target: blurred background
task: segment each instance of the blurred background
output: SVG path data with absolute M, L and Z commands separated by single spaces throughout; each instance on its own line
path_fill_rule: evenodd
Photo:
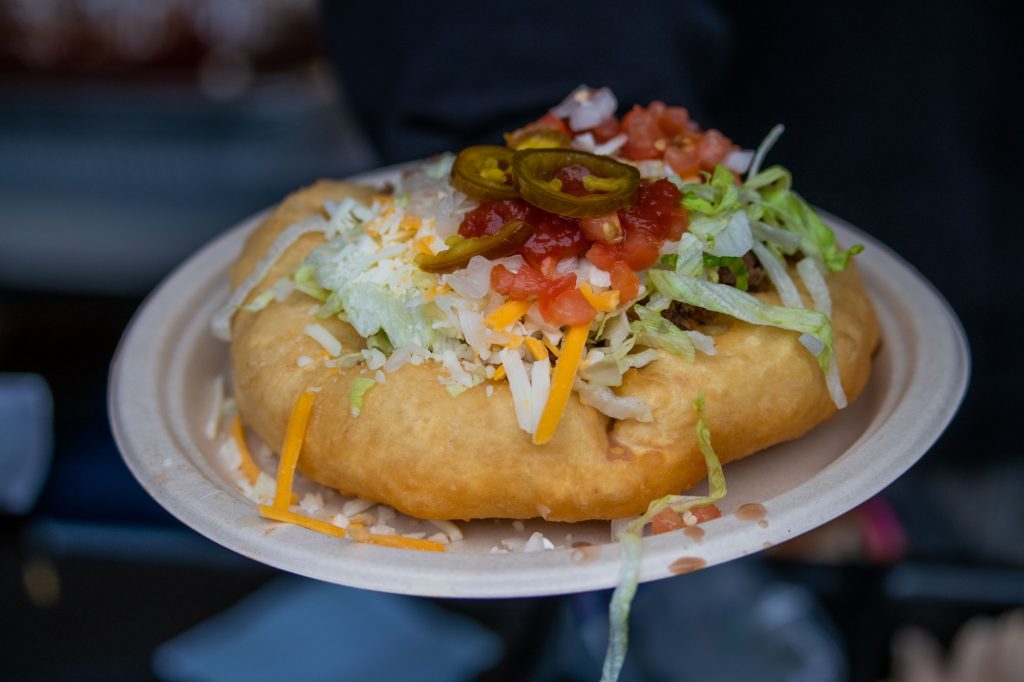
M 1024 679 L 1024 673 L 980 674 L 975 666 L 1024 648 L 1024 623 L 1012 611 L 1024 605 L 1024 458 L 1017 433 L 1024 296 L 1017 276 L 1024 242 L 1016 214 L 1022 177 L 1020 78 L 1023 64 L 1010 3 L 826 3 L 654 2 L 624 6 L 602 2 L 484 4 L 289 0 L 0 0 L 0 604 L 13 627 L 0 643 L 0 678 L 36 680 L 280 678 L 280 663 L 252 655 L 267 643 L 252 621 L 289 633 L 322 627 L 349 644 L 314 649 L 293 639 L 286 670 L 311 679 L 378 679 L 388 651 L 423 652 L 416 665 L 393 662 L 392 679 L 589 680 L 599 669 L 607 594 L 511 601 L 444 602 L 372 595 L 287 577 L 207 542 L 163 512 L 131 477 L 112 442 L 106 412 L 106 375 L 117 341 L 142 299 L 174 266 L 226 228 L 303 184 L 486 141 L 537 118 L 579 83 L 613 87 L 621 107 L 662 99 L 751 149 L 777 121 L 788 126 L 771 159 L 790 168 L 804 197 L 875 235 L 919 269 L 952 304 L 968 332 L 973 352 L 973 381 L 957 419 L 922 462 L 867 506 L 769 554 L 641 588 L 634 614 L 634 659 L 622 679 L 907 680 Z M 382 641 L 373 627 L 397 634 L 413 622 L 419 635 Z M 281 602 L 309 606 L 283 614 Z M 890 531 L 877 539 L 879 518 Z

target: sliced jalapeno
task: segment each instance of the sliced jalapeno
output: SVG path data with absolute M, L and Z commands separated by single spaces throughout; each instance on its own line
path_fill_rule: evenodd
M 514 150 L 545 148 L 568 148 L 571 143 L 571 138 L 567 133 L 550 128 L 532 127 L 526 127 L 504 135 L 507 147 Z
M 529 149 L 515 152 L 512 161 L 512 170 L 515 177 L 519 195 L 527 202 L 546 211 L 570 217 L 588 218 L 606 214 L 631 205 L 635 200 L 640 184 L 640 172 L 634 167 L 614 160 L 608 157 L 568 149 Z M 586 175 L 583 180 L 584 187 L 594 193 L 578 196 L 561 191 L 556 175 L 560 169 L 574 165 L 584 166 L 593 177 L 589 181 Z
M 506 224 L 498 231 L 490 235 L 471 238 L 464 238 L 456 234 L 445 241 L 449 248 L 437 254 L 420 254 L 415 257 L 415 262 L 422 270 L 433 273 L 446 273 L 465 267 L 471 258 L 478 255 L 493 259 L 509 255 L 525 244 L 535 230 L 532 226 L 522 220 L 514 220 Z
M 479 145 L 465 148 L 458 154 L 452 167 L 451 176 L 452 185 L 470 197 L 479 201 L 509 199 L 516 197 L 516 188 L 511 179 L 511 164 L 513 152 L 506 148 L 494 145 Z

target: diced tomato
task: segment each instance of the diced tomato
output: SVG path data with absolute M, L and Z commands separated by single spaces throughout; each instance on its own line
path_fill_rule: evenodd
M 610 271 L 616 262 L 616 253 L 611 247 L 598 243 L 594 243 L 589 249 L 586 254 L 586 258 L 592 263 L 603 270 Z
M 620 124 L 616 116 L 612 117 L 601 123 L 590 131 L 593 135 L 597 143 L 604 143 L 619 134 L 620 130 Z
M 539 309 L 543 318 L 548 322 L 560 326 L 586 324 L 592 321 L 596 316 L 597 312 L 578 289 L 573 288 L 554 295 L 549 295 L 542 297 L 539 303 Z
M 659 512 L 652 518 L 652 532 L 654 535 L 680 529 L 685 526 L 681 516 L 671 508 L 667 507 Z
M 716 164 L 723 163 L 730 153 L 739 149 L 732 141 L 717 130 L 711 129 L 703 133 L 696 147 L 696 154 L 702 170 L 713 171 Z
M 621 222 L 616 211 L 608 214 L 598 216 L 579 220 L 579 226 L 581 230 L 587 238 L 597 242 L 612 243 L 621 241 L 623 234 Z
M 632 160 L 655 159 L 661 158 L 662 151 L 657 148 L 656 143 L 663 135 L 657 121 L 656 115 L 649 110 L 636 105 L 627 113 L 622 122 L 622 130 L 629 136 L 623 148 L 623 153 L 625 157 Z
M 716 506 L 714 504 L 691 509 L 690 511 L 697 519 L 697 523 L 700 523 L 721 517 L 721 510 Z
M 572 132 L 568 125 L 560 118 L 550 111 L 533 123 L 529 124 L 528 128 L 539 128 L 555 130 L 571 136 Z
M 485 202 L 468 213 L 459 227 L 459 234 L 465 237 L 477 237 L 495 233 L 511 220 L 524 220 L 531 223 L 529 218 L 533 208 L 528 204 L 520 199 Z
M 681 135 L 688 130 L 690 122 L 688 111 L 682 107 L 665 107 L 663 111 L 658 118 L 658 124 L 663 133 L 669 136 L 674 136 Z
M 515 275 L 502 264 L 498 264 L 491 270 L 491 288 L 498 293 L 506 296 L 509 294 Z
M 540 268 L 545 257 L 552 257 L 558 261 L 581 252 L 589 246 L 590 242 L 579 229 L 577 220 L 549 213 L 536 209 L 527 221 L 534 226 L 535 232 L 519 251 L 533 267 Z
M 510 283 L 507 295 L 513 300 L 530 300 L 535 299 L 547 291 L 550 285 L 549 280 L 536 270 L 525 263 L 515 274 Z
M 666 240 L 671 241 L 678 241 L 687 229 L 689 224 L 688 215 L 686 208 L 682 206 L 678 206 L 670 212 L 669 219 L 669 226 L 666 235 Z
M 664 160 L 681 178 L 689 178 L 697 176 L 701 168 L 701 165 L 694 147 L 669 146 L 665 151 L 664 156 Z
M 645 269 L 657 262 L 660 256 L 661 239 L 642 231 L 627 232 L 625 240 L 618 247 L 618 255 L 632 270 L 637 271 Z
M 575 290 L 576 284 L 576 273 L 571 273 L 549 282 L 545 295 L 550 297 L 554 297 L 571 290 Z
M 611 287 L 620 292 L 620 302 L 624 302 L 632 300 L 638 295 L 640 283 L 639 279 L 633 270 L 631 270 L 627 264 L 621 261 L 617 261 L 613 265 L 610 271 Z

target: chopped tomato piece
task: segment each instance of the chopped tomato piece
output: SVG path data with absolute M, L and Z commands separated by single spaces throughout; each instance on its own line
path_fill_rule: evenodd
M 508 295 L 513 281 L 516 275 L 501 264 L 497 264 L 491 271 L 491 288 L 498 293 L 504 295 Z
M 596 142 L 600 144 L 606 142 L 620 133 L 620 124 L 617 117 L 613 116 L 589 131 L 593 134 Z
M 550 281 L 536 270 L 525 263 L 516 273 L 511 281 L 507 295 L 513 300 L 531 300 L 540 296 L 549 289 Z
M 702 523 L 717 518 L 721 517 L 721 510 L 714 504 L 692 509 L 690 511 L 697 519 L 697 523 Z
M 533 235 L 519 251 L 530 264 L 539 269 L 545 257 L 553 257 L 556 262 L 582 252 L 591 243 L 580 230 L 576 219 L 553 214 L 537 209 L 531 216 L 533 222 L 528 221 L 535 229 Z
M 560 326 L 567 325 L 572 326 L 590 323 L 596 316 L 597 312 L 578 289 L 573 288 L 554 295 L 549 295 L 542 298 L 539 303 L 539 309 L 543 318 L 548 322 Z
M 679 206 L 670 212 L 668 220 L 668 230 L 666 236 L 667 241 L 678 241 L 687 229 L 689 224 L 688 217 L 688 213 L 685 207 Z
M 695 146 L 690 146 L 671 146 L 667 148 L 664 154 L 664 160 L 681 178 L 691 178 L 697 176 L 701 168 Z
M 685 526 L 681 516 L 670 507 L 666 507 L 657 513 L 652 519 L 652 532 L 654 535 L 681 529 Z
M 730 153 L 739 149 L 732 141 L 717 130 L 711 128 L 703 134 L 696 146 L 696 154 L 702 169 L 710 172 L 714 170 L 715 165 L 723 163 Z
M 627 113 L 622 122 L 622 130 L 629 136 L 623 148 L 623 153 L 625 157 L 632 160 L 655 159 L 661 158 L 663 149 L 659 150 L 657 146 L 658 140 L 664 137 L 658 125 L 656 115 L 648 109 L 636 105 Z
M 617 211 L 608 214 L 597 216 L 592 218 L 580 219 L 579 224 L 580 229 L 586 237 L 594 241 L 609 244 L 613 244 L 622 241 L 623 231 Z
M 646 269 L 658 261 L 660 254 L 660 240 L 646 233 L 638 231 L 628 232 L 623 244 L 619 244 L 618 255 L 629 267 L 635 271 Z
M 640 283 L 639 279 L 633 270 L 631 270 L 627 264 L 621 261 L 617 261 L 613 265 L 610 271 L 611 281 L 612 288 L 620 291 L 620 302 L 632 301 L 638 295 Z
M 610 271 L 616 262 L 616 253 L 611 247 L 598 243 L 594 243 L 589 249 L 586 254 L 586 258 L 592 263 L 603 270 Z
M 665 135 L 675 136 L 684 134 L 688 130 L 690 123 L 689 115 L 687 109 L 680 107 L 665 107 L 663 111 L 658 118 L 659 127 Z
M 542 128 L 554 130 L 564 133 L 571 136 L 572 132 L 568 125 L 562 119 L 550 112 L 549 112 L 527 127 L 533 128 Z
M 530 205 L 520 199 L 515 199 L 485 202 L 468 213 L 459 227 L 459 234 L 464 237 L 477 237 L 492 234 L 498 231 L 507 223 L 514 220 L 523 220 L 532 225 Z

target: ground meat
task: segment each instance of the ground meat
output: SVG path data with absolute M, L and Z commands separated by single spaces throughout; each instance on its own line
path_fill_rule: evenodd
M 752 293 L 762 291 L 761 286 L 765 279 L 765 272 L 757 258 L 751 250 L 742 257 L 748 271 L 748 286 L 747 291 Z M 718 269 L 719 283 L 735 286 L 736 282 L 736 278 L 733 272 L 727 268 L 722 267 Z
M 661 313 L 662 317 L 668 320 L 681 329 L 690 330 L 697 330 L 701 325 L 706 324 L 714 318 L 715 313 L 701 308 L 677 301 L 673 301 L 668 308 Z

